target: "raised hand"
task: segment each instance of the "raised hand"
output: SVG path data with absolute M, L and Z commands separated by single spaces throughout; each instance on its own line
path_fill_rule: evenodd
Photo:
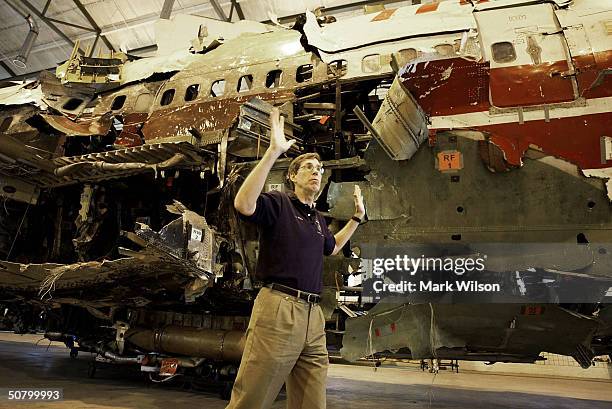
M 365 215 L 365 209 L 363 197 L 360 187 L 358 185 L 354 185 L 354 192 L 353 194 L 355 206 L 355 216 L 359 217 L 361 220 Z
M 277 157 L 288 151 L 291 146 L 295 143 L 295 140 L 286 140 L 284 133 L 284 117 L 280 116 L 279 110 L 277 107 L 273 107 L 270 116 L 270 125 L 271 129 L 270 138 L 270 144 L 268 149 Z

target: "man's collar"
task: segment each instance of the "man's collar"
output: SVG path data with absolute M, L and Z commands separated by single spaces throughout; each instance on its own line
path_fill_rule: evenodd
M 307 209 L 314 209 L 316 205 L 313 203 L 312 207 L 307 204 L 303 203 L 297 196 L 294 191 L 288 191 L 287 193 L 288 197 L 292 200 L 292 202 L 296 203 L 302 206 Z

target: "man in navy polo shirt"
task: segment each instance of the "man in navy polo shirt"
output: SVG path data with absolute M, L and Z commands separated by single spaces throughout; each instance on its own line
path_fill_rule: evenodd
M 294 140 L 286 141 L 284 133 L 284 118 L 280 117 L 278 109 L 273 108 L 270 118 L 271 128 L 270 145 L 261 160 L 248 176 L 235 197 L 234 206 L 244 220 L 256 223 L 260 230 L 260 243 L 256 274 L 266 285 L 260 291 L 255 301 L 249 324 L 244 351 L 228 408 L 258 409 L 271 407 L 284 382 L 287 390 L 287 407 L 291 409 L 317 409 L 326 407 L 326 380 L 328 360 L 325 338 L 325 318 L 318 303 L 322 285 L 323 255 L 336 255 L 347 242 L 365 215 L 363 200 L 359 187 L 354 186 L 355 214 L 339 232 L 332 236 L 323 217 L 315 208 L 315 198 L 320 190 L 323 170 L 319 155 L 315 153 L 300 155 L 290 163 L 288 177 L 295 187 L 292 193 L 273 192 L 262 193 L 267 176 L 275 161 L 290 148 Z

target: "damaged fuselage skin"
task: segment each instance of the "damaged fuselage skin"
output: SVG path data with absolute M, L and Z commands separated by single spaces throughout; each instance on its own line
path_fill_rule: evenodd
M 363 249 L 415 243 L 604 243 L 612 238 L 609 179 L 612 175 L 610 44 L 612 14 L 592 0 L 466 2 L 453 1 L 387 10 L 336 22 L 309 12 L 290 29 L 255 24 L 238 28 L 200 20 L 193 28 L 193 48 L 131 61 L 125 54 L 84 58 L 75 52 L 55 73 L 24 84 L 4 84 L 0 91 L 0 194 L 7 199 L 0 215 L 0 300 L 6 308 L 5 325 L 19 331 L 43 328 L 74 350 L 96 351 L 103 359 L 157 368 L 155 374 L 161 377 L 208 366 L 230 378 L 239 359 L 252 302 L 260 283 L 256 281 L 257 231 L 238 221 L 231 203 L 238 186 L 268 145 L 270 107 L 281 107 L 287 137 L 297 139 L 292 155 L 315 150 L 324 159 L 323 192 L 317 201 L 335 229 L 352 215 L 350 191 L 358 183 L 365 197 L 369 222 L 357 230 L 350 247 L 364 259 L 375 256 Z M 393 302 L 370 304 L 341 297 L 359 294 L 360 288 L 348 287 L 348 277 L 359 269 L 348 248 L 344 255 L 327 258 L 324 277 L 330 347 L 340 347 L 347 360 L 388 351 L 406 350 L 414 358 L 444 358 L 533 363 L 542 351 L 571 355 L 586 368 L 593 356 L 612 352 L 611 307 L 602 303 L 563 305 L 498 304 L 494 306 Z M 544 255 L 530 265 L 515 259 L 515 268 L 495 272 L 512 276 L 517 270 L 554 268 L 568 274 L 579 270 L 568 259 L 550 266 Z M 612 280 L 611 267 L 600 259 L 579 265 L 580 274 L 600 280 Z M 279 161 L 270 174 L 265 190 L 284 190 L 289 159 Z

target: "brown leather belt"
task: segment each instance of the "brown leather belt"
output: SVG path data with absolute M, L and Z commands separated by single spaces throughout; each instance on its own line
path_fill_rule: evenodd
M 265 286 L 267 287 L 280 292 L 299 298 L 310 303 L 316 304 L 319 303 L 321 298 L 320 295 L 308 292 L 303 291 L 279 284 L 275 283 L 272 283 Z

